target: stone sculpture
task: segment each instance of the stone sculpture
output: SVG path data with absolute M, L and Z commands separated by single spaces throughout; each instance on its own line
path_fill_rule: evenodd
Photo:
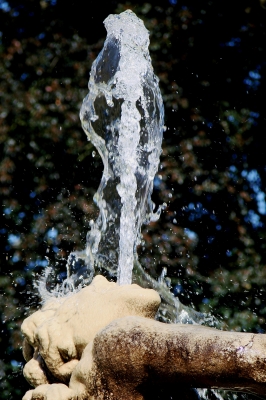
M 67 265 L 67 278 L 54 298 L 48 299 L 41 309 L 26 319 L 21 327 L 24 335 L 23 353 L 27 362 L 24 369 L 24 376 L 34 388 L 26 393 L 22 400 L 98 400 L 199 399 L 193 387 L 224 388 L 249 392 L 266 397 L 266 340 L 264 335 L 220 331 L 195 324 L 168 324 L 156 321 L 155 317 L 167 322 L 197 321 L 203 316 L 191 310 L 187 311 L 171 293 L 166 285 L 154 280 L 146 274 L 137 259 L 136 248 L 141 239 L 140 230 L 142 223 L 159 217 L 160 209 L 154 213 L 151 198 L 154 174 L 157 170 L 161 148 L 164 110 L 157 79 L 154 75 L 148 50 L 149 41 L 148 31 L 132 11 L 127 10 L 123 14 L 110 16 L 105 20 L 107 38 L 103 49 L 93 64 L 88 95 L 84 100 L 81 112 L 82 125 L 88 137 L 97 148 L 103 160 L 104 172 L 95 200 L 101 210 L 96 222 L 92 221 L 85 252 L 71 252 Z M 110 281 L 98 274 L 88 286 L 75 293 L 79 286 L 89 283 L 94 275 L 100 272 L 113 279 L 117 276 L 118 284 Z M 133 281 L 157 289 L 160 295 L 153 289 L 145 289 L 135 284 L 130 286 L 133 266 Z M 84 264 L 79 270 L 78 265 L 82 260 Z M 46 291 L 45 280 L 42 285 Z M 164 304 L 159 308 L 161 300 Z
M 24 369 L 24 376 L 34 388 L 26 393 L 22 400 L 90 400 L 95 399 L 129 400 L 179 398 L 183 387 L 199 387 L 224 388 L 249 392 L 266 398 L 266 339 L 264 335 L 222 331 L 204 326 L 184 324 L 166 324 L 154 320 L 160 301 L 159 295 L 153 289 L 144 289 L 136 285 L 126 285 L 120 286 L 98 275 L 89 286 L 65 298 L 56 298 L 47 302 L 42 309 L 33 314 L 24 321 L 22 328 L 25 338 L 23 348 L 24 356 L 27 362 Z M 192 390 L 189 399 L 198 397 Z

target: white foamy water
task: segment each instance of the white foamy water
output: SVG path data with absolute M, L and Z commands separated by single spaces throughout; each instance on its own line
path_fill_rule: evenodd
M 158 84 L 158 79 L 154 74 L 148 50 L 149 42 L 149 35 L 142 21 L 132 11 L 128 10 L 118 15 L 110 15 L 104 22 L 107 32 L 107 37 L 102 50 L 93 64 L 89 84 L 89 93 L 83 102 L 80 115 L 83 128 L 89 138 L 99 151 L 104 163 L 104 170 L 101 184 L 94 198 L 100 209 L 100 216 L 89 233 L 86 251 L 90 264 L 106 268 L 112 273 L 117 275 L 118 284 L 130 284 L 132 280 L 132 272 L 136 249 L 139 239 L 141 225 L 153 218 L 153 205 L 151 199 L 151 195 L 153 188 L 153 180 L 158 167 L 163 132 L 164 112 L 163 103 Z
M 64 296 L 90 283 L 94 275 L 100 273 L 111 279 L 116 279 L 120 285 L 131 283 L 133 270 L 133 282 L 143 287 L 152 288 L 158 291 L 162 301 L 156 318 L 165 322 L 206 324 L 212 326 L 217 324 L 216 320 L 183 305 L 170 291 L 163 278 L 157 281 L 144 271 L 138 260 L 136 249 L 139 243 L 142 224 L 159 218 L 162 206 L 154 213 L 151 198 L 154 177 L 157 172 L 161 148 L 164 120 L 164 109 L 157 78 L 154 74 L 148 49 L 149 43 L 149 35 L 142 21 L 132 11 L 128 10 L 118 15 L 110 15 L 104 22 L 107 32 L 107 38 L 101 51 L 92 66 L 88 87 L 90 91 L 83 102 L 80 113 L 82 126 L 88 138 L 94 145 L 102 158 L 104 169 L 100 185 L 94 197 L 95 202 L 99 208 L 99 215 L 96 221 L 91 221 L 85 251 L 74 252 L 69 255 L 67 263 L 67 279 L 52 290 L 46 290 L 52 278 L 52 268 L 50 268 L 40 281 L 38 287 L 43 299 L 52 296 Z

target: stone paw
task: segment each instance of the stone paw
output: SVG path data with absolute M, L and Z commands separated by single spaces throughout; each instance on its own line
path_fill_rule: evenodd
M 27 391 L 24 396 L 22 400 L 73 400 L 77 400 L 77 397 L 74 392 L 65 385 L 63 384 L 45 384 L 37 387 L 36 389 Z

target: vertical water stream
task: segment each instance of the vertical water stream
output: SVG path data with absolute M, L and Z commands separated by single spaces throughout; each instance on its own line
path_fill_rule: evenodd
M 99 218 L 92 225 L 88 236 L 86 252 L 90 265 L 106 269 L 113 275 L 117 275 L 118 284 L 130 284 L 132 280 L 132 272 L 135 254 L 142 224 L 153 218 L 153 205 L 151 199 L 151 195 L 153 188 L 153 180 L 158 168 L 163 133 L 164 111 L 162 99 L 158 84 L 158 79 L 154 74 L 148 50 L 149 42 L 149 35 L 142 21 L 131 11 L 127 10 L 119 15 L 110 15 L 104 22 L 107 32 L 107 37 L 102 50 L 93 64 L 89 84 L 89 92 L 83 103 L 80 114 L 83 129 L 102 157 L 104 169 L 100 187 L 93 198 L 100 210 Z
M 173 296 L 163 279 L 156 281 L 145 272 L 138 260 L 136 248 L 140 241 L 142 224 L 159 218 L 162 206 L 154 213 L 154 205 L 151 199 L 154 177 L 158 168 L 164 125 L 164 108 L 157 78 L 154 74 L 148 49 L 149 43 L 149 33 L 142 22 L 132 11 L 128 10 L 118 15 L 109 15 L 104 22 L 107 32 L 107 38 L 101 51 L 92 66 L 88 88 L 89 92 L 83 102 L 80 113 L 82 126 L 88 138 L 97 149 L 103 161 L 104 168 L 100 185 L 94 197 L 94 201 L 99 208 L 99 215 L 96 221 L 91 221 L 85 251 L 70 253 L 67 264 L 67 279 L 53 291 L 52 295 L 64 295 L 70 291 L 77 290 L 82 286 L 89 284 L 95 274 L 101 273 L 110 279 L 116 279 L 119 285 L 132 283 L 132 271 L 134 283 L 157 290 L 161 297 L 162 301 L 157 318 L 165 322 L 198 323 L 215 324 L 215 320 L 184 306 Z M 50 272 L 48 268 L 45 276 L 39 283 L 39 290 L 43 298 L 47 297 L 46 284 Z
M 102 50 L 92 66 L 89 84 L 89 92 L 83 102 L 80 113 L 82 126 L 88 138 L 97 149 L 103 161 L 104 169 L 100 185 L 94 197 L 94 201 L 99 208 L 99 215 L 96 221 L 91 221 L 85 251 L 70 253 L 67 264 L 67 279 L 63 282 L 62 287 L 55 290 L 51 295 L 63 295 L 89 283 L 97 272 L 113 279 L 117 278 L 118 285 L 131 284 L 132 280 L 142 286 L 152 288 L 158 291 L 163 300 L 156 318 L 164 322 L 197 323 L 212 326 L 218 325 L 216 319 L 184 306 L 172 294 L 163 280 L 156 281 L 145 272 L 138 260 L 136 249 L 140 241 L 142 224 L 159 218 L 162 206 L 154 213 L 154 205 L 151 199 L 154 177 L 158 168 L 164 125 L 164 108 L 157 78 L 154 74 L 148 49 L 149 43 L 149 34 L 142 21 L 132 11 L 128 10 L 118 15 L 110 15 L 104 22 L 107 32 L 107 37 Z M 39 283 L 39 290 L 43 297 L 47 297 L 46 284 L 50 269 L 47 269 L 46 275 Z M 210 390 L 212 398 L 220 399 L 220 393 Z M 201 390 L 201 398 L 207 399 L 209 395 Z

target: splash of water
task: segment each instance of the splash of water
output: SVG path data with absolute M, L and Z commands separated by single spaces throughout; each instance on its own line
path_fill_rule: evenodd
M 158 168 L 163 133 L 164 115 L 163 103 L 158 83 L 158 79 L 154 74 L 148 49 L 149 43 L 149 35 L 142 21 L 132 11 L 128 10 L 118 15 L 110 15 L 104 22 L 107 32 L 107 37 L 102 50 L 92 65 L 88 94 L 83 102 L 80 113 L 82 126 L 88 138 L 97 149 L 103 161 L 104 169 L 100 185 L 94 199 L 100 211 L 97 220 L 90 223 L 91 228 L 87 236 L 87 245 L 84 251 L 71 253 L 67 262 L 67 278 L 62 285 L 47 292 L 46 288 L 51 274 L 49 269 L 39 283 L 39 290 L 44 300 L 51 296 L 66 295 L 91 282 L 94 275 L 100 273 L 112 279 L 116 277 L 119 284 L 131 284 L 133 268 L 133 282 L 147 288 L 152 288 L 158 291 L 162 301 L 157 318 L 163 322 L 197 323 L 206 324 L 206 315 L 184 306 L 173 296 L 163 278 L 157 281 L 144 271 L 138 260 L 136 249 L 139 243 L 142 224 L 159 218 L 162 206 L 153 214 L 154 205 L 151 199 L 153 180 Z M 216 325 L 216 320 L 212 319 L 207 325 Z
M 138 260 L 136 249 L 139 243 L 142 224 L 159 218 L 161 210 L 165 205 L 158 208 L 157 212 L 153 214 L 154 206 L 151 200 L 154 176 L 158 168 L 163 133 L 164 111 L 162 99 L 158 84 L 158 79 L 154 74 L 148 50 L 149 42 L 148 32 L 143 23 L 132 11 L 128 10 L 119 15 L 110 15 L 104 22 L 107 32 L 107 37 L 102 50 L 93 64 L 89 84 L 89 92 L 83 102 L 80 113 L 82 126 L 88 138 L 97 149 L 103 161 L 104 169 L 100 185 L 94 199 L 100 211 L 97 220 L 90 223 L 91 228 L 87 236 L 87 245 L 84 251 L 71 253 L 67 262 L 67 279 L 60 285 L 47 292 L 47 283 L 53 274 L 53 270 L 50 266 L 38 283 L 38 289 L 44 302 L 51 296 L 67 296 L 90 282 L 96 273 L 101 273 L 110 278 L 116 277 L 120 285 L 132 283 L 132 269 L 133 271 L 133 282 L 147 288 L 152 288 L 158 291 L 162 301 L 156 318 L 164 322 L 199 324 L 219 327 L 218 321 L 213 317 L 196 311 L 183 305 L 170 291 L 163 276 L 157 281 L 145 272 Z M 201 389 L 198 393 L 202 400 L 211 398 L 226 399 L 226 394 L 222 398 L 217 391 Z
M 137 245 L 139 241 L 141 227 L 143 223 L 158 217 L 158 213 L 153 214 L 153 204 L 151 200 L 151 195 L 153 188 L 153 180 L 158 168 L 162 140 L 164 116 L 163 102 L 158 84 L 158 79 L 154 74 L 148 50 L 149 42 L 148 32 L 143 23 L 132 11 L 128 10 L 119 15 L 110 15 L 104 22 L 107 32 L 107 37 L 102 50 L 93 64 L 89 84 L 89 93 L 83 102 L 80 113 L 81 122 L 84 130 L 101 155 L 104 167 L 101 183 L 94 199 L 100 210 L 99 216 L 96 222 L 92 224 L 87 240 L 86 254 L 90 265 L 109 270 L 111 275 L 117 275 L 118 284 L 130 284 L 132 280 L 132 272 Z

